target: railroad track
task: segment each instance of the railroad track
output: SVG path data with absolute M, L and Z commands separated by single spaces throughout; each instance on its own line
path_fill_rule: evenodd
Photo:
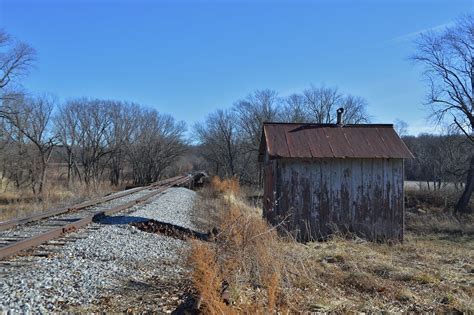
M 26 218 L 0 223 L 0 260 L 18 254 L 23 251 L 34 248 L 46 243 L 53 245 L 61 245 L 74 239 L 57 240 L 71 232 L 73 232 L 103 217 L 126 210 L 138 204 L 143 204 L 147 202 L 152 198 L 162 193 L 171 187 L 186 184 L 193 178 L 189 176 L 177 176 L 148 186 L 136 188 L 125 192 L 116 194 L 101 198 L 88 202 L 65 208 L 58 209 Z M 35 255 L 44 255 L 40 252 Z

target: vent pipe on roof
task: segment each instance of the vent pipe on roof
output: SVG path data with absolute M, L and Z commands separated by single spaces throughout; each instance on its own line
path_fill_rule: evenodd
M 342 107 L 337 110 L 337 125 L 341 127 L 344 125 L 343 119 L 344 107 L 343 109 Z

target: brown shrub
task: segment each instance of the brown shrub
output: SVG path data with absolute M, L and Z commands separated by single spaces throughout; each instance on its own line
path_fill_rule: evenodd
M 194 271 L 195 288 L 203 298 L 204 305 L 211 304 L 210 313 L 218 313 L 222 308 L 222 298 L 210 294 L 206 288 L 214 288 L 211 292 L 217 292 L 215 279 L 219 279 L 221 286 L 223 282 L 228 283 L 231 298 L 238 306 L 240 311 L 246 313 L 262 312 L 265 308 L 273 312 L 282 308 L 282 301 L 280 297 L 281 267 L 282 256 L 276 231 L 266 223 L 256 209 L 245 204 L 240 195 L 240 188 L 236 179 L 221 180 L 215 177 L 211 183 L 212 190 L 219 193 L 221 197 L 212 202 L 220 208 L 218 219 L 219 232 L 213 245 L 203 243 L 199 247 L 201 251 L 206 253 L 206 257 L 199 256 L 194 249 L 190 260 Z M 217 276 L 206 275 L 201 277 L 196 275 L 203 274 L 195 268 L 200 266 L 205 269 L 206 262 L 211 273 L 217 272 Z M 215 262 L 209 261 L 210 257 L 215 257 Z M 216 299 L 220 299 L 218 303 L 211 302 Z M 215 250 L 210 249 L 215 245 Z M 208 248 L 202 251 L 202 247 Z
M 244 291 L 246 287 L 255 288 L 265 288 L 267 292 L 267 305 L 268 309 L 276 309 L 277 305 L 281 267 L 281 254 L 277 245 L 278 237 L 275 230 L 270 227 L 261 217 L 253 215 L 250 209 L 245 210 L 235 205 L 231 205 L 226 215 L 222 216 L 221 231 L 217 238 L 217 245 L 221 253 L 221 263 L 225 277 L 228 283 L 239 291 Z M 264 302 L 259 305 L 263 306 Z
M 232 314 L 231 310 L 223 301 L 221 297 L 222 285 L 222 275 L 216 260 L 216 255 L 215 251 L 205 244 L 194 241 L 192 245 L 190 260 L 191 265 L 193 268 L 192 278 L 193 286 L 199 293 L 203 306 L 205 312 L 211 314 Z
M 237 178 L 233 177 L 232 178 L 224 179 L 223 180 L 216 176 L 214 176 L 211 181 L 211 187 L 215 192 L 220 193 L 233 193 L 234 195 L 238 195 L 240 191 L 240 186 Z

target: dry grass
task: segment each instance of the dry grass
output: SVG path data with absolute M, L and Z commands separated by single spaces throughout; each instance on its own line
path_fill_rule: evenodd
M 474 235 L 474 215 L 457 214 L 453 212 L 453 208 L 459 197 L 460 192 L 445 189 L 440 191 L 417 190 L 409 189 L 406 192 L 406 229 L 416 234 L 444 233 L 449 234 L 470 235 Z M 471 207 L 474 207 L 474 198 L 471 198 Z
M 405 191 L 406 203 L 406 207 L 410 209 L 411 208 L 424 210 L 428 210 L 443 211 L 452 210 L 462 194 L 462 190 L 460 191 L 452 189 L 443 189 L 435 191 L 431 190 L 421 189 L 406 188 Z M 474 206 L 474 198 L 471 203 L 471 206 Z
M 460 235 L 467 235 L 474 236 L 474 215 L 458 214 L 459 215 L 447 212 L 434 212 L 436 211 L 419 212 L 416 210 L 412 211 L 408 210 L 406 213 L 406 229 L 415 234 L 420 234 L 443 233 L 453 236 Z
M 211 181 L 211 191 L 214 192 L 214 195 L 223 194 L 227 194 L 238 195 L 240 192 L 240 186 L 237 179 L 236 178 L 224 179 L 223 180 L 216 176 L 214 176 Z
M 217 259 L 215 250 L 199 242 L 195 241 L 192 246 L 192 250 L 191 255 L 192 259 L 191 263 L 193 267 L 192 280 L 194 288 L 199 292 L 202 300 L 205 301 L 203 306 L 206 313 L 219 314 L 227 314 L 231 312 L 230 308 L 226 305 L 221 297 L 223 280 L 221 277 L 222 274 L 217 263 Z
M 113 187 L 106 181 L 99 183 L 93 190 L 82 183 L 75 183 L 69 187 L 65 181 L 60 175 L 54 174 L 57 172 L 51 171 L 46 185 L 43 194 L 39 196 L 35 196 L 31 190 L 27 188 L 19 190 L 15 189 L 9 185 L 4 184 L 3 187 L 8 187 L 0 192 L 0 221 L 24 217 L 51 209 L 81 202 L 93 198 L 99 197 L 114 191 L 122 190 L 124 187 Z
M 191 258 L 194 273 L 194 286 L 201 295 L 205 313 L 222 313 L 307 312 L 334 311 L 341 312 L 364 311 L 440 311 L 474 311 L 473 297 L 474 293 L 474 241 L 470 234 L 463 233 L 449 234 L 434 233 L 435 220 L 421 233 L 408 232 L 405 243 L 392 245 L 367 242 L 360 239 L 348 239 L 336 236 L 327 241 L 302 244 L 280 235 L 262 219 L 260 209 L 250 206 L 234 184 L 228 186 L 233 189 L 221 189 L 219 185 L 214 184 L 201 192 L 196 208 L 221 228 L 215 243 L 194 243 Z M 228 285 L 227 294 L 231 305 L 225 305 L 221 296 L 223 282 Z M 472 228 L 472 221 L 468 218 L 464 225 L 468 230 Z M 443 224 L 447 225 L 448 217 Z
M 275 311 L 280 307 L 281 259 L 274 259 L 279 251 L 276 231 L 268 226 L 261 218 L 259 209 L 248 206 L 239 196 L 240 189 L 236 180 L 225 180 L 213 179 L 211 187 L 203 191 L 202 195 L 208 196 L 201 200 L 197 207 L 207 209 L 204 215 L 211 217 L 211 221 L 218 224 L 219 230 L 215 243 L 194 243 L 190 258 L 193 269 L 193 280 L 194 286 L 201 296 L 204 309 L 206 313 L 252 313 L 262 311 L 266 309 Z M 227 286 L 226 299 L 232 302 L 232 307 L 222 304 L 222 291 Z

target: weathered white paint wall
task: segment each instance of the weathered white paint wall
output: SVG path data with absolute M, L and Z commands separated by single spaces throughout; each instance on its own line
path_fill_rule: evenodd
M 403 239 L 404 196 L 403 191 L 403 159 L 313 159 L 309 160 L 293 159 L 267 160 L 265 168 L 264 197 L 264 214 L 273 224 L 277 224 L 284 220 L 288 223 L 284 226 L 301 240 L 324 238 L 330 234 L 339 231 L 350 231 L 369 239 Z

